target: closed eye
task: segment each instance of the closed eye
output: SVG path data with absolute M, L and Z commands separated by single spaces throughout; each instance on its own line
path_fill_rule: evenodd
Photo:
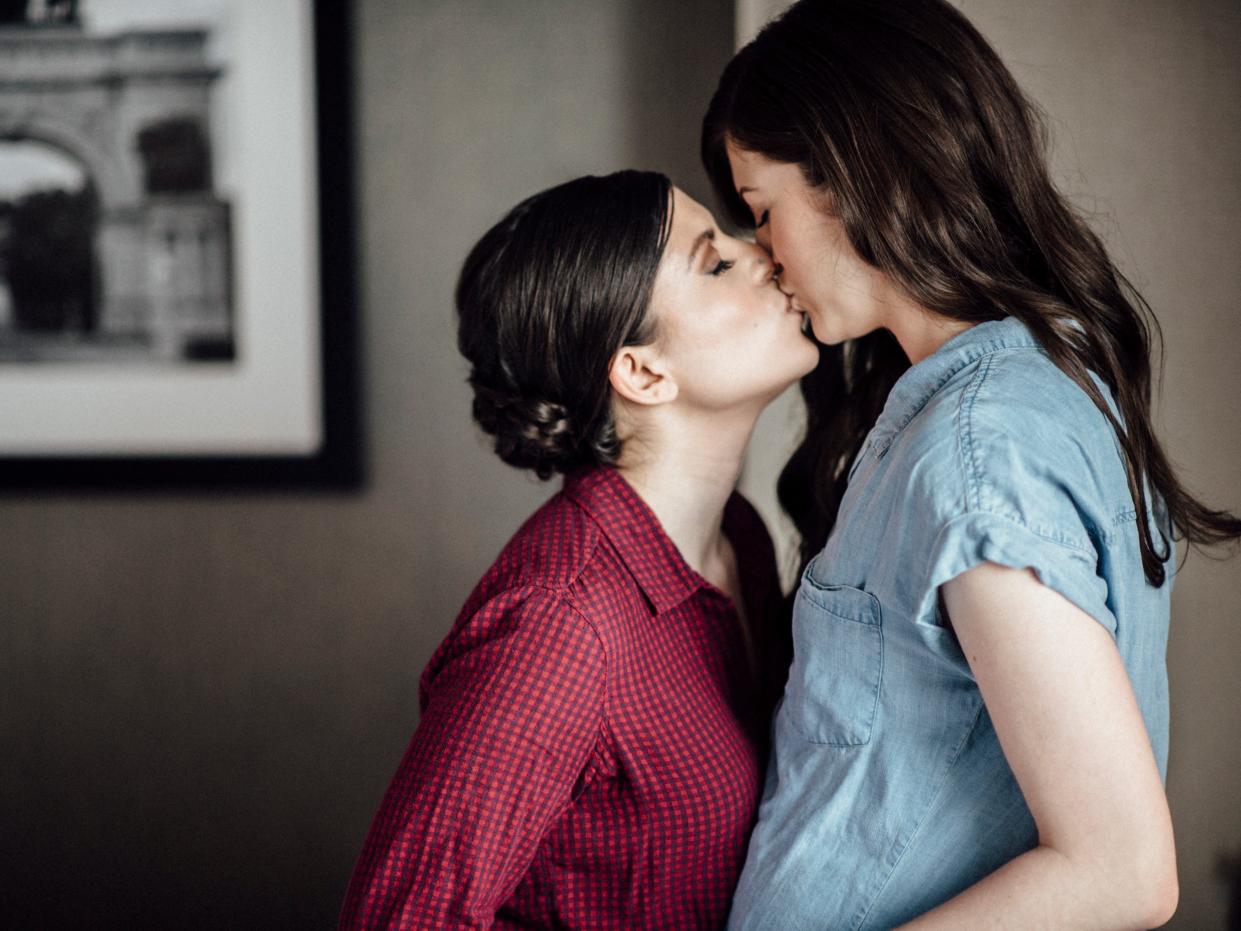
M 718 276 L 723 274 L 734 266 L 735 262 L 730 260 L 724 260 L 722 259 L 711 269 L 710 274 L 714 276 Z
M 769 219 L 769 210 L 764 210 L 761 215 L 756 224 L 754 229 L 759 229 L 766 225 Z

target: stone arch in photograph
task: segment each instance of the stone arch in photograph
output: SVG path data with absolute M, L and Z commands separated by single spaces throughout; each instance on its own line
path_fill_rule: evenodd
M 0 138 L 0 191 L 0 323 L 0 333 L 10 333 L 9 340 L 0 345 L 0 359 L 20 360 L 23 356 L 21 335 L 37 340 L 50 334 L 85 336 L 97 330 L 99 268 L 95 247 L 98 236 L 98 191 L 89 167 L 51 134 L 32 131 L 17 139 Z
M 83 167 L 98 206 L 93 237 L 97 271 L 92 333 L 97 345 L 137 346 L 156 358 L 232 359 L 233 354 L 229 205 L 214 193 L 210 144 L 210 97 L 221 70 L 206 60 L 207 31 L 198 29 L 138 30 L 96 35 L 83 30 L 74 18 L 48 25 L 0 23 L 0 140 L 38 142 L 63 152 Z

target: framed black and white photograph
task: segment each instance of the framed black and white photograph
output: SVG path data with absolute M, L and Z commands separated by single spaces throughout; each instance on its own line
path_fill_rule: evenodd
M 0 0 L 0 488 L 73 485 L 352 484 L 358 475 L 353 359 L 352 252 L 346 4 L 306 0 Z

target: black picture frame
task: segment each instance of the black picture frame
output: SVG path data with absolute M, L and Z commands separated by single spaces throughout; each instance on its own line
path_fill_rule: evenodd
M 319 255 L 320 328 L 319 351 L 323 441 L 315 452 L 305 455 L 89 455 L 53 456 L 0 455 L 0 495 L 77 489 L 95 491 L 247 489 L 256 490 L 316 489 L 346 491 L 360 488 L 365 481 L 360 414 L 356 264 L 352 37 L 353 3 L 348 0 L 309 0 L 313 24 L 316 178 Z

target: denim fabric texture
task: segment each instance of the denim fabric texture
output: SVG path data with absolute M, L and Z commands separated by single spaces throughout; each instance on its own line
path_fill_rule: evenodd
M 937 588 L 983 561 L 1033 569 L 1041 580 L 1106 628 L 1114 638 L 1137 696 L 1161 775 L 1166 772 L 1168 737 L 1167 641 L 1172 561 L 1163 587 L 1150 587 L 1143 572 L 1134 505 L 1115 432 L 1084 391 L 1054 365 L 1024 325 L 1012 317 L 971 327 L 909 370 L 898 380 L 854 464 L 833 534 L 802 576 L 793 616 L 794 660 L 773 727 L 774 746 L 759 814 L 728 925 L 736 929 L 887 929 L 937 906 L 1036 844 L 1036 826 L 1007 763 L 960 645 L 939 614 Z

